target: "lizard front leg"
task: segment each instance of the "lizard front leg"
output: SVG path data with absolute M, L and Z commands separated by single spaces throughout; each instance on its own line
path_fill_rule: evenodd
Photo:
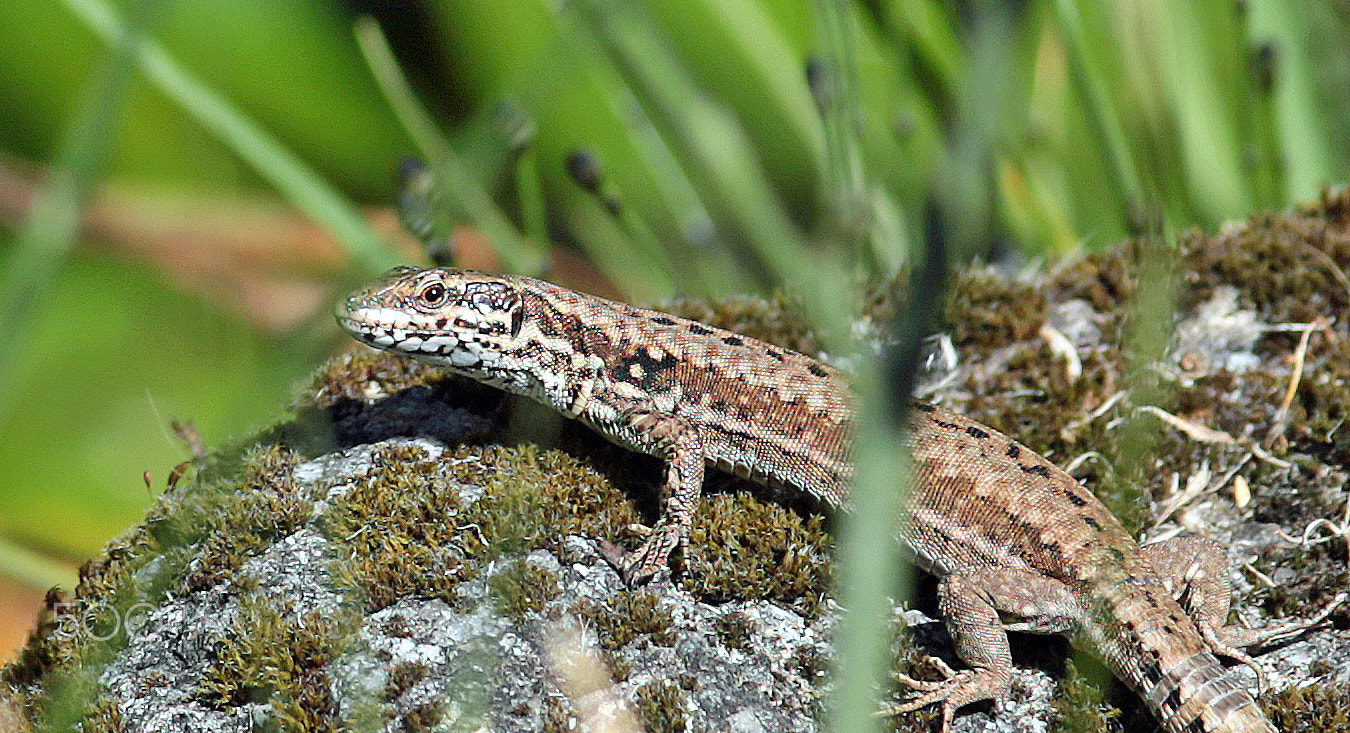
M 961 569 L 941 579 L 938 589 L 939 609 L 945 619 L 956 653 L 970 668 L 954 671 L 934 658 L 945 679 L 938 681 L 920 681 L 897 673 L 896 679 L 917 693 L 908 699 L 883 708 L 882 715 L 892 715 L 913 711 L 932 703 L 941 703 L 942 733 L 949 732 L 955 710 L 969 703 L 1005 697 L 1010 689 L 1012 665 L 1006 631 L 1024 631 L 1038 633 L 1072 633 L 1083 611 L 1070 588 L 1062 582 L 1028 570 L 1005 568 Z
M 666 476 L 662 491 L 661 515 L 640 547 L 627 555 L 608 542 L 601 544 L 601 553 L 630 585 L 644 582 L 657 574 L 677 548 L 684 550 L 693 516 L 701 495 L 705 469 L 704 449 L 696 427 L 685 418 L 647 408 L 629 408 L 619 413 L 619 430 L 627 435 L 645 451 L 664 459 L 666 463 Z

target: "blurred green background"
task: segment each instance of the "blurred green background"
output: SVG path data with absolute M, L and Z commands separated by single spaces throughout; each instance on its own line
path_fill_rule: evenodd
M 0 353 L 0 584 L 13 647 L 49 584 L 72 585 L 75 566 L 139 518 L 174 466 L 191 456 L 169 422 L 190 419 L 207 446 L 274 422 L 312 367 L 347 344 L 327 315 L 338 292 L 418 253 L 394 223 L 392 174 L 408 154 L 438 160 L 447 186 L 441 230 L 455 222 L 460 261 L 521 270 L 597 292 L 646 302 L 673 295 L 803 289 L 808 312 L 825 312 L 840 298 L 825 285 L 891 275 L 909 263 L 925 202 L 939 195 L 971 214 L 953 243 L 959 257 L 1016 263 L 1109 245 L 1153 222 L 1208 227 L 1317 196 L 1320 186 L 1350 178 L 1350 5 L 1342 0 L 1041 2 L 694 0 L 679 3 L 521 0 L 416 2 L 0 0 L 0 266 L 5 334 Z M 385 60 L 379 28 L 394 54 Z

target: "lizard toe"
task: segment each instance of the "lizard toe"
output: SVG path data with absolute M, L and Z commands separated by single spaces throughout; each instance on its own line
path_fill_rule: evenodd
M 935 669 L 942 676 L 941 680 L 934 681 L 918 680 L 900 672 L 892 672 L 891 676 L 898 682 L 913 690 L 924 690 L 943 685 L 958 674 L 947 663 L 940 658 L 926 654 L 922 659 L 923 663 Z
M 998 675 L 984 669 L 968 669 L 954 672 L 943 662 L 936 660 L 946 678 L 938 681 L 916 680 L 900 673 L 892 673 L 897 680 L 917 693 L 906 699 L 885 705 L 878 714 L 887 717 L 911 712 L 935 703 L 941 706 L 944 732 L 949 729 L 955 710 L 965 705 L 987 699 L 999 699 L 1008 693 L 1008 685 Z

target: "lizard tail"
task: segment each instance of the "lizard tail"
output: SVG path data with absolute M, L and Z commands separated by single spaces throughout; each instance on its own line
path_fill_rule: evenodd
M 1114 672 L 1142 697 L 1169 733 L 1279 733 L 1252 696 L 1237 681 L 1211 651 L 1193 621 L 1160 584 L 1140 580 L 1126 572 L 1097 586 L 1094 596 L 1101 600 L 1094 615 L 1101 624 L 1085 628 Z
M 1209 651 L 1201 651 L 1175 661 L 1164 670 L 1159 665 L 1139 670 L 1139 676 L 1132 678 L 1143 683 L 1136 688 L 1170 733 L 1278 733 L 1256 701 Z

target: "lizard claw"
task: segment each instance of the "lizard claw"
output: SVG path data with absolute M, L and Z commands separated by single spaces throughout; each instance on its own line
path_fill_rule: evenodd
M 911 712 L 934 702 L 943 702 L 950 693 L 949 685 L 958 674 L 940 658 L 927 655 L 922 661 L 935 668 L 943 679 L 933 681 L 916 679 L 900 672 L 891 672 L 892 678 L 917 694 L 904 701 L 889 703 L 885 705 L 875 714 L 879 717 L 888 717 Z M 948 727 L 946 706 L 944 702 L 944 714 L 943 731 Z
M 597 549 L 602 558 L 616 571 L 627 584 L 629 579 L 626 576 L 625 570 L 627 554 L 618 546 L 606 539 L 599 542 Z
M 892 677 L 915 693 L 904 700 L 884 705 L 877 715 L 887 717 L 911 712 L 935 703 L 939 705 L 942 733 L 949 733 L 956 709 L 969 703 L 985 699 L 998 699 L 1006 694 L 1006 684 L 999 680 L 987 669 L 972 669 L 954 670 L 939 658 L 928 656 L 923 661 L 932 666 L 942 675 L 943 679 L 934 681 L 918 680 L 898 672 L 893 672 Z
M 636 523 L 631 523 L 626 526 L 627 530 L 639 536 L 646 537 L 652 533 L 653 528 L 644 524 Z
M 602 540 L 599 544 L 598 549 L 599 553 L 616 572 L 624 584 L 629 587 L 635 587 L 648 581 L 654 576 L 654 572 L 642 572 L 640 566 L 640 550 L 633 553 L 628 553 L 618 546 L 608 540 Z
M 892 672 L 891 677 L 912 690 L 930 690 L 943 685 L 958 674 L 940 658 L 933 656 L 925 656 L 923 662 L 934 667 L 943 678 L 942 680 L 934 681 L 918 680 L 899 672 Z
M 646 531 L 646 538 L 641 546 L 632 553 L 626 553 L 607 539 L 601 542 L 598 549 L 602 557 L 614 568 L 626 585 L 630 587 L 643 584 L 653 578 L 678 550 L 682 553 L 687 542 L 687 529 L 675 524 L 660 522 L 655 526 Z

